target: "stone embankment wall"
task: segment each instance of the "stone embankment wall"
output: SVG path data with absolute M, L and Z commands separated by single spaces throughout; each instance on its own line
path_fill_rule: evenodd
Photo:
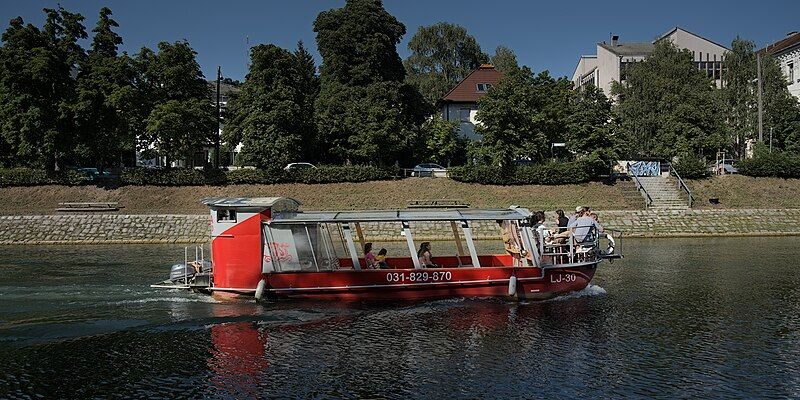
M 108 243 L 192 243 L 207 242 L 210 230 L 210 221 L 207 215 L 92 215 L 79 215 L 0 216 L 0 244 L 75 244 Z M 608 229 L 621 230 L 626 237 L 713 236 L 748 235 L 800 235 L 800 210 L 739 209 L 721 210 L 658 211 L 599 211 L 600 221 Z M 362 227 L 367 240 L 373 241 L 390 240 L 404 240 L 400 233 L 400 225 L 393 223 L 363 223 Z M 452 238 L 452 231 L 449 223 L 412 224 L 415 240 L 447 240 Z M 496 238 L 500 234 L 494 222 L 485 221 L 473 225 L 474 236 L 481 239 Z

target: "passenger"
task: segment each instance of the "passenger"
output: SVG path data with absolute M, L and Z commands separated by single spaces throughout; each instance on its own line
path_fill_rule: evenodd
M 519 243 L 514 232 L 514 226 L 510 221 L 496 220 L 501 230 L 501 236 L 506 252 L 511 255 L 515 266 L 519 264 L 521 254 Z
M 377 269 L 378 267 L 375 255 L 372 252 L 373 243 L 369 242 L 365 244 L 364 248 L 366 268 L 371 269 Z
M 576 243 L 580 244 L 594 240 L 594 236 L 601 228 L 597 222 L 591 217 L 589 211 L 581 212 L 581 216 L 576 219 L 569 227 L 572 230 Z
M 581 216 L 585 209 L 585 207 L 583 206 L 577 206 L 575 210 L 575 214 L 569 217 L 567 226 L 569 227 L 569 226 L 573 224 L 576 219 Z
M 434 268 L 438 266 L 434 263 L 433 264 L 432 258 L 431 247 L 430 242 L 423 242 L 420 246 L 418 253 L 419 262 L 423 268 Z
M 597 228 L 598 233 L 600 234 L 604 234 L 604 229 L 600 223 L 599 222 L 598 216 L 596 213 L 592 212 L 590 212 L 590 217 L 595 221 Z
M 551 233 L 544 224 L 546 217 L 544 211 L 538 211 L 533 214 L 533 218 L 535 222 L 534 227 L 540 237 L 546 242 L 551 242 Z
M 376 257 L 376 261 L 379 268 L 382 269 L 389 269 L 388 265 L 386 261 L 387 250 L 385 248 L 381 248 L 378 253 Z
M 569 224 L 569 218 L 566 217 L 563 210 L 560 209 L 556 211 L 557 217 L 558 232 L 556 233 L 562 233 L 566 231 Z

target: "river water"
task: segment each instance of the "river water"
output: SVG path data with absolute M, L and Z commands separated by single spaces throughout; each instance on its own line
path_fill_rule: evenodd
M 250 302 L 219 303 L 206 296 L 148 288 L 149 284 L 164 278 L 169 263 L 182 257 L 182 246 L 84 246 L 0 247 L 0 398 L 156 398 L 517 398 L 638 397 L 679 398 L 800 398 L 800 238 L 706 238 L 702 239 L 632 239 L 625 241 L 623 260 L 601 266 L 593 284 L 584 291 L 542 303 L 520 303 L 489 299 L 459 299 L 397 304 L 342 304 L 287 301 L 269 304 Z

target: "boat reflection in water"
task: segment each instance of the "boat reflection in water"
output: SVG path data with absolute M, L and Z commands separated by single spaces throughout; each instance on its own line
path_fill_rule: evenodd
M 354 300 L 399 300 L 465 297 L 496 297 L 537 300 L 546 299 L 585 288 L 593 279 L 597 266 L 606 259 L 618 258 L 614 238 L 606 232 L 597 232 L 595 226 L 579 226 L 558 237 L 549 237 L 537 224 L 529 210 L 518 207 L 503 209 L 474 209 L 452 204 L 436 208 L 414 208 L 386 211 L 300 211 L 297 200 L 276 197 L 272 198 L 213 198 L 202 201 L 210 207 L 212 224 L 212 260 L 210 264 L 201 259 L 172 266 L 170 280 L 153 287 L 180 288 L 210 293 L 216 297 L 253 296 L 258 299 L 283 298 Z M 378 263 L 368 249 L 362 225 L 397 229 L 405 239 L 408 255 L 391 256 Z M 415 243 L 414 228 L 440 226 L 453 238 L 457 254 L 433 257 L 426 251 L 426 242 Z M 503 239 L 504 254 L 478 254 L 474 240 L 476 226 L 487 225 L 497 228 L 497 237 Z M 601 248 L 601 240 L 607 241 L 608 246 Z

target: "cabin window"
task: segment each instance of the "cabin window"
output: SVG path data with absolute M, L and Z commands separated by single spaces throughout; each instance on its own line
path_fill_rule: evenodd
M 264 225 L 264 235 L 265 241 L 263 270 L 267 272 L 274 271 L 315 271 L 330 270 L 338 265 L 338 258 L 336 258 L 331 239 L 327 229 L 320 224 L 292 224 L 271 226 Z
M 220 209 L 218 210 L 217 211 L 217 222 L 236 222 L 236 211 L 234 210 L 224 209 Z

